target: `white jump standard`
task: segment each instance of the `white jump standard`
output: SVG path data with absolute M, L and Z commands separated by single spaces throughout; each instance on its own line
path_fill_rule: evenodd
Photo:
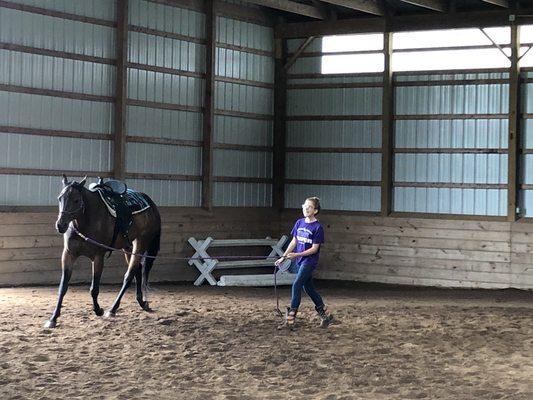
M 216 269 L 226 269 L 260 267 L 274 267 L 274 261 L 279 257 L 283 255 L 283 247 L 288 238 L 284 235 L 279 240 L 268 237 L 264 239 L 230 239 L 220 240 L 209 237 L 204 240 L 196 240 L 193 236 L 187 240 L 196 251 L 189 261 L 189 265 L 193 265 L 199 270 L 200 275 L 193 284 L 199 287 L 206 279 L 211 285 L 226 286 L 270 286 L 274 285 L 274 279 L 273 274 L 233 275 L 229 275 L 221 276 L 218 282 L 211 273 Z M 244 247 L 246 246 L 270 246 L 271 250 L 269 254 L 262 259 L 261 255 L 252 260 L 242 260 L 220 261 L 210 256 L 207 251 L 209 247 Z M 276 275 L 277 284 L 292 284 L 295 275 L 278 271 Z

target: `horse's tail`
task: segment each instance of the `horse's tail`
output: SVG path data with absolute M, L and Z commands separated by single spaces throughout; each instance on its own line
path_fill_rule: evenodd
M 145 253 L 148 257 L 144 257 L 142 267 L 143 265 L 142 274 L 142 279 L 143 285 L 147 288 L 149 288 L 149 284 L 148 281 L 150 272 L 156 257 L 160 249 L 161 230 L 159 230 L 154 237 Z

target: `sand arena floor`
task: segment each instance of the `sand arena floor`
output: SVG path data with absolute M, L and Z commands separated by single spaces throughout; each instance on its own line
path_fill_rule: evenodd
M 272 288 L 197 288 L 190 285 L 154 285 L 151 300 L 154 312 L 144 313 L 134 300 L 134 290 L 129 290 L 115 319 L 107 320 L 93 315 L 88 287 L 74 285 L 67 294 L 62 315 L 55 330 L 42 329 L 56 302 L 56 287 L 0 289 L 0 399 L 313 399 L 533 399 L 533 293 L 514 291 L 481 291 L 424 289 L 365 285 L 346 287 L 329 283 L 320 290 L 340 322 L 324 331 L 316 326 L 318 322 L 309 299 L 304 297 L 296 331 L 277 331 L 278 318 L 273 312 L 275 304 Z M 105 286 L 100 297 L 102 308 L 110 305 L 119 287 Z M 289 289 L 281 290 L 282 304 L 288 303 Z

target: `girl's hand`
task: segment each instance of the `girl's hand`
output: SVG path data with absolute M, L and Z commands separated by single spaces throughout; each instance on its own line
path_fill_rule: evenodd
M 284 256 L 280 257 L 277 261 L 276 259 L 275 264 L 278 268 L 286 259 L 286 258 L 287 257 Z

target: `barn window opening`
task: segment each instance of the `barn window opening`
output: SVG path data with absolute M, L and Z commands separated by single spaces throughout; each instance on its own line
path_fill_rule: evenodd
M 391 66 L 393 71 L 419 71 L 491 68 L 510 68 L 510 61 L 503 53 L 510 55 L 510 27 L 493 27 L 480 29 L 476 28 L 439 30 L 393 33 L 393 50 Z M 384 71 L 383 34 L 356 34 L 354 35 L 343 35 L 327 36 L 322 39 L 322 58 L 321 69 L 323 74 L 356 73 L 369 73 Z M 533 44 L 533 25 L 520 26 L 521 46 L 520 55 L 524 55 L 519 64 L 524 67 L 533 66 L 533 50 L 527 51 Z
M 327 54 L 323 54 L 322 59 L 322 74 L 328 74 L 351 73 L 362 73 L 383 72 L 384 68 L 383 41 L 383 34 L 358 34 L 354 35 L 343 35 L 327 36 L 322 39 L 322 52 Z

